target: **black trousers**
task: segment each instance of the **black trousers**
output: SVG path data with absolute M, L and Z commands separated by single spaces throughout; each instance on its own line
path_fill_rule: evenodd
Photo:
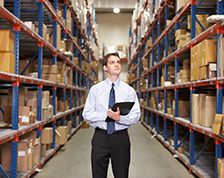
M 115 178 L 128 178 L 129 167 L 130 163 L 130 143 L 129 136 L 127 131 L 123 131 L 111 134 L 108 134 L 107 131 L 103 131 L 98 129 L 96 129 L 94 135 L 92 139 L 92 151 L 91 156 L 92 170 L 92 174 L 93 178 L 105 178 L 107 177 L 107 173 L 109 161 L 111 159 L 112 166 L 112 170 Z

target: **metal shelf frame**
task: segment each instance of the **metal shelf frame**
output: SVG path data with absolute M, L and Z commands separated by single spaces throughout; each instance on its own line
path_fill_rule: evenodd
M 141 78 L 147 78 L 148 82 L 147 89 L 141 90 L 140 92 L 140 85 L 138 92 L 139 98 L 143 98 L 144 102 L 146 102 L 146 106 L 140 106 L 143 110 L 143 121 L 145 126 L 164 144 L 166 144 L 173 154 L 177 154 L 178 144 L 178 125 L 183 125 L 189 129 L 190 147 L 190 158 L 187 164 L 186 160 L 178 156 L 180 160 L 188 166 L 189 172 L 194 173 L 199 177 L 204 177 L 204 173 L 200 172 L 195 164 L 196 159 L 200 156 L 204 149 L 204 147 L 195 160 L 195 137 L 194 132 L 196 131 L 215 139 L 216 148 L 215 163 L 215 177 L 218 177 L 217 168 L 217 158 L 222 158 L 222 144 L 224 141 L 224 136 L 212 134 L 212 129 L 193 124 L 192 121 L 192 96 L 195 92 L 195 90 L 207 87 L 212 87 L 216 92 L 217 97 L 216 104 L 216 113 L 222 114 L 223 81 L 224 77 L 219 77 L 219 70 L 217 73 L 217 77 L 210 79 L 190 82 L 160 87 L 160 69 L 165 67 L 165 81 L 168 81 L 168 62 L 175 62 L 175 78 L 176 80 L 179 66 L 179 57 L 190 50 L 193 47 L 204 40 L 212 36 L 217 35 L 218 40 L 224 28 L 224 21 L 218 22 L 213 25 L 196 37 L 196 21 L 199 22 L 195 14 L 202 14 L 205 12 L 198 12 L 204 7 L 199 7 L 203 4 L 203 0 L 199 2 L 195 0 L 188 0 L 187 2 L 179 11 L 175 10 L 176 13 L 170 24 L 167 26 L 166 22 L 169 13 L 168 10 L 169 0 L 165 0 L 165 3 L 161 6 L 145 36 L 137 47 L 135 53 L 129 61 L 129 74 L 135 73 L 136 78 L 128 84 L 132 85 L 136 85 L 136 83 L 140 83 Z M 168 56 L 169 40 L 169 36 L 174 26 L 176 31 L 180 28 L 186 14 L 191 14 L 191 41 L 187 43 L 178 50 L 176 46 L 174 51 Z M 184 89 L 190 92 L 190 116 L 189 120 L 178 117 L 178 103 L 179 93 Z M 172 116 L 167 114 L 167 95 L 168 91 L 174 92 L 175 96 L 175 114 Z M 168 139 L 167 126 L 167 120 L 171 120 L 174 124 L 174 147 L 170 149 L 168 144 L 166 143 Z M 149 98 L 153 96 L 153 92 L 157 92 L 157 109 L 149 108 Z M 164 105 L 165 109 L 164 112 L 159 111 L 158 107 L 160 92 L 164 92 Z M 161 13 L 165 13 L 165 28 L 160 34 L 160 21 Z M 148 62 L 148 70 L 143 73 L 141 71 L 141 63 L 145 57 Z M 223 1 L 217 0 L 217 13 L 221 15 L 223 14 Z M 144 46 L 146 41 L 151 36 L 152 38 L 152 46 L 144 52 Z M 162 139 L 160 136 L 159 124 L 162 117 L 163 119 L 163 132 L 164 136 Z M 219 43 L 217 39 L 217 70 L 219 67 Z M 161 48 L 164 44 L 165 54 L 164 59 L 160 61 Z M 152 67 L 149 69 L 149 55 L 152 54 Z M 154 86 L 154 76 L 156 74 L 157 86 Z M 157 37 L 155 40 L 155 27 L 157 30 Z M 136 73 L 137 68 L 140 71 L 137 77 Z M 130 65 L 134 65 L 131 71 L 130 69 Z M 150 114 L 151 112 L 151 123 L 149 122 Z M 131 35 L 131 28 L 129 32 L 129 38 Z M 131 45 L 133 42 L 133 37 L 131 37 Z M 155 60 L 157 60 L 157 64 L 153 65 Z M 148 87 L 151 82 L 152 88 Z M 141 23 L 139 18 L 138 24 Z M 155 5 L 154 0 L 152 5 Z M 156 125 L 156 131 L 154 128 Z M 137 36 L 136 30 L 135 32 Z
M 12 83 L 12 124 L 12 130 L 0 137 L 0 144 L 3 144 L 11 140 L 12 145 L 11 160 L 11 177 L 13 178 L 18 176 L 17 171 L 17 147 L 20 136 L 33 130 L 37 130 L 37 137 L 41 137 L 42 126 L 51 123 L 53 128 L 53 141 L 51 145 L 52 151 L 50 154 L 46 155 L 46 158 L 42 159 L 38 167 L 41 168 L 44 162 L 52 156 L 61 147 L 55 144 L 55 136 L 56 120 L 62 119 L 62 125 L 65 125 L 65 119 L 68 115 L 70 121 L 74 115 L 74 127 L 72 135 L 77 131 L 80 126 L 81 118 L 81 112 L 85 106 L 82 105 L 78 106 L 77 96 L 78 92 L 80 99 L 79 103 L 81 103 L 81 96 L 88 91 L 94 80 L 87 74 L 82 71 L 81 66 L 82 59 L 89 61 L 90 54 L 92 60 L 96 60 L 88 41 L 80 26 L 75 14 L 72 8 L 67 0 L 64 1 L 64 17 L 66 21 L 66 11 L 70 9 L 72 16 L 72 31 L 70 32 L 59 18 L 57 14 L 57 1 L 54 0 L 54 8 L 48 0 L 39 0 L 38 6 L 39 10 L 38 11 L 39 29 L 38 34 L 26 26 L 20 19 L 20 0 L 14 0 L 14 14 L 0 5 L 0 16 L 7 22 L 12 25 L 15 38 L 14 44 L 15 48 L 15 74 L 0 72 L 0 80 L 8 83 Z M 26 85 L 33 85 L 37 87 L 38 96 L 37 97 L 37 122 L 28 126 L 18 126 L 18 108 L 19 88 L 20 84 Z M 38 53 L 38 78 L 35 78 L 19 75 L 19 50 L 20 32 L 28 36 L 32 40 L 37 43 Z M 47 49 L 52 53 L 53 59 L 53 64 L 57 65 L 57 58 L 59 58 L 73 69 L 72 82 L 74 77 L 74 84 L 69 85 L 48 81 L 42 79 L 42 71 L 43 49 Z M 57 43 L 56 37 L 57 31 L 57 24 L 59 24 L 63 31 L 63 38 L 66 39 L 67 37 L 71 39 L 75 48 L 73 52 L 75 57 L 80 57 L 80 67 L 74 64 L 71 56 L 69 59 L 56 49 Z M 42 91 L 43 87 L 52 88 L 53 100 L 52 98 L 53 112 L 53 118 L 41 121 L 41 115 Z M 53 17 L 52 21 L 48 15 L 49 20 L 53 22 L 54 29 L 53 32 L 54 37 L 53 40 L 53 46 L 43 39 L 43 18 L 44 6 Z M 66 92 L 68 90 L 70 95 L 69 104 L 69 109 L 64 112 L 56 114 L 56 93 L 57 89 L 63 89 L 63 102 L 65 102 Z M 28 177 L 35 172 L 36 166 L 32 170 L 27 172 L 23 177 Z M 84 41 L 84 47 L 87 51 L 88 56 L 85 56 L 82 50 L 82 38 Z M 77 44 L 73 37 L 74 31 L 74 24 L 75 26 L 75 37 L 80 39 L 80 44 Z M 75 108 L 72 107 L 73 91 L 75 96 L 74 98 Z M 79 113 L 79 125 L 76 125 L 77 113 Z M 96 71 L 92 68 L 93 74 L 97 77 Z M 79 77 L 79 85 L 78 82 L 78 75 Z

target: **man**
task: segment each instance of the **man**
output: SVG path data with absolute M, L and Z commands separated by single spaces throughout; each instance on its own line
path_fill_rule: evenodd
M 92 171 L 93 178 L 107 178 L 107 173 L 109 161 L 111 159 L 113 173 L 115 178 L 128 178 L 128 174 L 130 161 L 130 143 L 129 136 L 127 130 L 131 125 L 137 123 L 140 117 L 140 109 L 138 99 L 135 90 L 127 84 L 120 80 L 119 75 L 121 72 L 121 68 L 120 59 L 118 53 L 108 53 L 103 59 L 103 68 L 107 75 L 107 79 L 91 87 L 90 91 L 87 98 L 83 112 L 83 116 L 86 121 L 89 121 L 91 126 L 95 128 L 95 132 L 92 141 L 92 151 L 91 155 Z M 126 102 L 124 101 L 131 102 L 135 102 L 135 103 L 129 113 L 129 114 L 124 116 L 120 114 L 119 107 L 115 113 L 110 109 L 113 104 L 119 102 Z

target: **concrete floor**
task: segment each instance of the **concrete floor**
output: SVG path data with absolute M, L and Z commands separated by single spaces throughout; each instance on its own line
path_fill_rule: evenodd
M 158 142 L 155 138 L 151 139 L 151 134 L 139 123 L 136 124 L 130 127 L 129 133 L 131 140 L 131 163 L 129 173 L 129 178 L 194 178 L 188 171 L 180 162 L 176 160 L 168 150 L 164 148 L 162 144 Z M 67 144 L 58 151 L 56 156 L 47 162 L 44 166 L 42 171 L 33 177 L 37 178 L 91 178 L 91 165 L 90 161 L 91 145 L 91 139 L 94 131 L 93 127 L 88 129 L 80 129 Z M 109 166 L 108 174 L 108 178 L 114 178 L 110 167 Z

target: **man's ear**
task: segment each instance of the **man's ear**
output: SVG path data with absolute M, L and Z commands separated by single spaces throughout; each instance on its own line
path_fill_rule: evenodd
M 103 67 L 103 68 L 105 72 L 107 72 L 107 68 L 105 64 Z

